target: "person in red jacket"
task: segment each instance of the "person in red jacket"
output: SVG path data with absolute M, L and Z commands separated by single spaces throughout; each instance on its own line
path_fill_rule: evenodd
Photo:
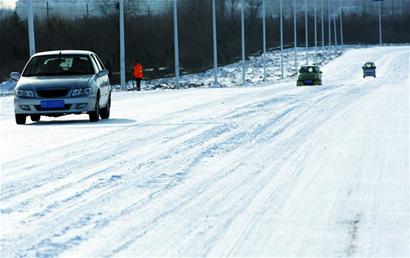
M 136 81 L 137 85 L 137 91 L 140 91 L 141 89 L 141 81 L 143 77 L 143 68 L 141 64 L 139 62 L 137 58 L 134 61 L 133 76 Z

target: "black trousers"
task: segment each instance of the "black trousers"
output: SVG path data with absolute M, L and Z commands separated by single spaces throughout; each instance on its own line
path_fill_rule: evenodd
M 136 82 L 136 90 L 139 91 L 141 90 L 141 82 L 142 78 L 135 78 Z

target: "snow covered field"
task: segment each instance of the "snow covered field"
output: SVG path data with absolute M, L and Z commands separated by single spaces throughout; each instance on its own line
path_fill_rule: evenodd
M 95 257 L 108 256 L 290 256 L 294 257 L 309 256 L 410 257 L 410 150 L 410 51 L 408 47 L 378 47 L 350 50 L 324 67 L 324 87 L 295 87 L 295 81 L 286 81 L 262 87 L 210 88 L 113 93 L 112 119 L 91 124 L 86 115 L 57 118 L 44 118 L 41 122 L 15 126 L 12 97 L 0 97 L 1 175 L 0 216 L 1 224 L 0 257 L 39 256 Z M 374 61 L 377 66 L 377 78 L 362 78 L 361 66 L 366 61 Z

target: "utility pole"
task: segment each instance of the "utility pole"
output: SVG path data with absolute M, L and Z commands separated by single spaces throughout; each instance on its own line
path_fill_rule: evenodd
M 125 46 L 124 27 L 124 0 L 119 0 L 119 8 L 120 22 L 119 27 L 120 25 L 120 78 L 121 88 L 125 88 Z
M 294 50 L 295 72 L 297 72 L 298 65 L 297 50 L 297 19 L 296 4 L 296 0 L 293 1 L 294 23 Z
M 284 79 L 284 62 L 283 49 L 284 51 L 283 44 L 283 0 L 280 0 L 280 34 L 281 52 L 281 79 Z
M 32 0 L 28 0 L 28 19 L 29 45 L 30 57 L 35 54 L 36 50 L 35 49 L 35 39 L 34 28 L 33 13 Z
M 88 19 L 89 15 L 89 6 L 87 2 L 86 4 L 86 16 Z
M 262 7 L 263 17 L 263 81 L 267 80 L 266 79 L 266 44 L 266 5 L 265 0 L 263 0 L 263 4 L 262 2 L 263 8 Z
M 47 20 L 48 18 L 49 20 L 49 3 L 47 0 L 46 5 Z
M 174 0 L 173 12 L 174 20 L 174 44 L 175 64 L 175 72 L 176 88 L 179 88 L 179 75 L 180 77 L 179 70 L 179 42 L 178 29 L 177 4 L 177 0 Z
M 242 58 L 242 85 L 245 86 L 245 68 L 246 70 L 245 61 L 245 36 L 244 17 L 244 0 L 242 0 L 241 3 L 241 32 Z
M 306 55 L 306 65 L 310 64 L 309 63 L 308 52 L 308 45 L 309 47 L 308 42 L 308 4 L 307 0 L 305 0 L 305 39 Z
M 50 1 L 46 1 L 46 7 L 44 8 L 45 7 L 41 8 L 46 10 L 46 13 L 47 21 L 50 17 L 50 10 L 54 8 L 52 8 L 50 7 L 49 2 Z
M 212 0 L 212 8 L 213 32 L 213 49 L 214 67 L 214 81 L 216 87 L 217 81 L 218 64 L 217 61 L 217 40 L 216 21 L 216 7 L 215 0 Z

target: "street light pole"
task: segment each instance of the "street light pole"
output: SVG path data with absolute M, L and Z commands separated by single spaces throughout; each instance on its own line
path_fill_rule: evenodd
M 379 44 L 381 45 L 383 44 L 382 31 L 382 24 L 381 9 L 381 2 L 383 1 L 379 0 L 378 4 L 379 10 Z
M 216 7 L 215 0 L 212 0 L 212 10 L 213 28 L 213 48 L 214 66 L 214 82 L 216 87 L 217 81 L 217 73 L 218 69 L 217 56 L 217 41 L 216 22 Z
M 242 85 L 245 86 L 245 48 L 245 35 L 244 18 L 244 0 L 242 0 L 241 3 L 241 36 L 242 54 Z
M 331 52 L 332 39 L 331 38 L 331 19 L 330 4 L 330 0 L 327 0 L 328 8 L 328 54 L 332 53 Z
M 35 39 L 34 28 L 33 13 L 32 0 L 29 0 L 28 3 L 28 23 L 29 41 L 29 51 L 30 57 L 35 54 L 36 50 L 35 49 Z
M 340 38 L 341 36 L 340 41 L 342 49 L 344 46 L 343 24 L 343 8 L 341 4 L 341 0 L 339 0 L 340 20 Z
M 285 78 L 284 77 L 284 62 L 283 49 L 284 51 L 283 44 L 283 0 L 280 0 L 280 35 L 281 53 L 281 79 Z
M 315 64 L 317 64 L 317 44 L 318 46 L 317 41 L 317 0 L 314 0 L 314 32 L 315 48 Z
M 335 3 L 333 6 L 333 16 L 334 32 L 334 36 L 335 50 L 336 54 L 337 52 L 338 43 L 337 38 L 337 11 L 334 10 L 338 10 L 335 7 Z
M 309 47 L 308 42 L 308 4 L 307 0 L 305 0 L 305 39 L 306 55 L 306 65 L 310 64 L 309 63 L 308 52 L 308 45 Z
M 175 68 L 175 72 L 176 88 L 179 88 L 179 75 L 180 77 L 179 70 L 179 45 L 178 26 L 177 7 L 177 0 L 174 0 L 173 10 L 174 30 L 174 46 Z
M 124 88 L 125 88 L 125 46 L 124 40 L 125 42 L 124 31 L 124 0 L 120 0 L 119 3 L 120 26 L 120 81 L 122 90 Z
M 266 5 L 265 0 L 263 0 L 263 79 L 265 82 L 266 78 Z M 212 0 L 214 1 L 216 0 Z
M 325 45 L 324 38 L 324 13 L 323 4 L 323 0 L 321 0 L 321 32 L 322 48 L 322 52 L 323 50 Z
M 293 3 L 294 21 L 294 49 L 295 73 L 297 70 L 298 66 L 297 49 L 297 19 L 296 4 L 296 0 L 294 0 Z

